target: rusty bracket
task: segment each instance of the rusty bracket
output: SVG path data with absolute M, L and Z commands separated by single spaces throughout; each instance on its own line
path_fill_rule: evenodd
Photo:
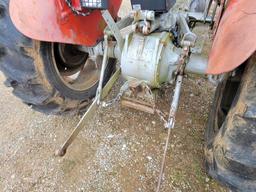
M 121 101 L 121 106 L 123 107 L 127 107 L 141 111 L 152 114 L 156 113 L 155 112 L 155 107 L 156 103 L 154 94 L 153 94 L 151 89 L 144 81 L 136 80 L 132 80 L 128 82 L 128 88 L 124 93 L 122 96 Z

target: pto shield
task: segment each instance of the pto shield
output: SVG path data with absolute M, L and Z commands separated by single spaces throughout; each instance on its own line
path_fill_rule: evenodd
M 86 17 L 75 15 L 66 4 L 65 0 L 10 0 L 9 8 L 10 14 L 12 21 L 18 30 L 25 35 L 33 39 L 42 41 L 57 42 L 74 44 L 78 44 L 82 45 L 91 46 L 95 45 L 98 41 L 102 39 L 103 35 L 103 31 L 106 25 L 101 15 L 100 10 L 94 10 L 90 15 Z M 109 0 L 109 10 L 113 17 L 116 19 L 119 8 L 120 8 L 121 0 Z M 73 5 L 76 6 L 79 1 L 75 0 Z

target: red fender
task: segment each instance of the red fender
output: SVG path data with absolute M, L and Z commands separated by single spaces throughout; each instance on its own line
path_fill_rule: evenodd
M 100 10 L 96 10 L 92 12 L 90 16 L 84 17 L 75 15 L 70 9 L 65 2 L 65 0 L 10 0 L 9 9 L 10 14 L 12 21 L 18 30 L 26 36 L 36 40 L 52 42 L 56 42 L 85 45 L 88 46 L 94 46 L 97 42 L 101 40 L 103 36 L 103 31 L 106 25 L 101 15 Z M 117 19 L 117 14 L 121 4 L 122 0 L 109 0 L 109 10 L 113 17 Z M 77 5 L 78 0 L 75 0 L 73 5 L 79 8 L 78 3 Z
M 230 0 L 227 8 L 222 18 L 216 35 L 213 43 L 209 58 L 209 62 L 207 72 L 209 74 L 219 74 L 231 71 L 237 67 L 245 61 L 255 52 L 256 48 L 256 0 Z

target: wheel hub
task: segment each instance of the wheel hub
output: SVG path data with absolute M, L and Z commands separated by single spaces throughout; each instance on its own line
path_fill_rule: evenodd
M 83 52 L 79 51 L 76 45 L 73 45 L 56 43 L 53 47 L 53 50 L 55 62 L 55 67 L 57 71 L 59 76 L 65 85 L 73 89 L 78 91 L 82 91 L 90 88 L 98 82 L 100 70 L 101 58 L 97 57 L 95 60 L 90 57 L 88 53 Z

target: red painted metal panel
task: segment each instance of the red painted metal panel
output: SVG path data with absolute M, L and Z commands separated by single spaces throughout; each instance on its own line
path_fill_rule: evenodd
M 229 4 L 222 18 L 216 35 L 214 40 L 209 59 L 209 63 L 207 71 L 208 74 L 219 74 L 231 71 L 237 67 L 245 61 L 255 52 L 256 48 L 256 0 L 230 0 Z
M 103 35 L 103 31 L 106 25 L 101 15 L 100 10 L 96 10 L 92 12 L 90 16 L 86 17 L 78 16 L 73 13 L 66 4 L 64 0 L 10 0 L 10 4 L 9 6 L 11 18 L 14 24 L 19 31 L 25 35 L 33 39 L 44 41 L 54 42 L 58 42 L 91 46 L 95 45 L 98 41 L 102 39 Z M 109 5 L 109 10 L 113 17 L 116 18 L 122 0 L 110 0 Z
M 73 0 L 72 3 L 73 1 L 73 5 L 77 10 L 81 11 L 82 10 L 80 0 Z

